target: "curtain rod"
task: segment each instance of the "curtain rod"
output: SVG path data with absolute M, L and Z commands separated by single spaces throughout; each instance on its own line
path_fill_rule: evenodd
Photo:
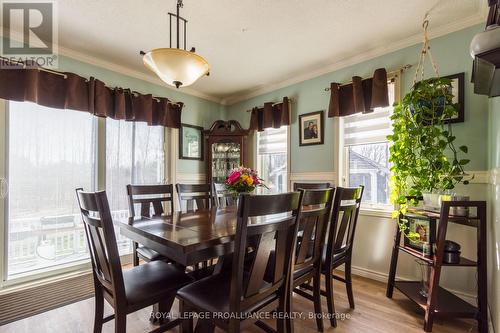
M 396 74 L 396 76 L 398 72 L 403 72 L 409 69 L 414 65 L 410 64 L 406 64 L 398 69 L 390 72 L 388 74 L 388 76 L 392 76 L 390 75 L 389 74 Z M 345 86 L 353 83 L 351 82 L 353 81 L 348 81 L 350 82 L 346 82 L 339 85 L 339 87 Z M 323 90 L 325 91 L 330 91 L 330 87 L 328 87 Z M 372 77 L 366 77 L 361 79 L 364 80 Z
M 40 66 L 36 66 L 37 70 L 46 72 L 61 76 L 65 79 L 67 79 L 67 75 L 65 73 L 45 68 Z M 26 70 L 26 63 L 20 60 L 15 60 L 0 56 L 0 59 L 7 62 L 22 65 L 24 70 L 25 68 Z M 119 87 L 111 87 L 107 86 L 111 89 L 121 89 L 126 90 L 126 89 Z M 157 97 L 152 97 L 155 101 L 159 102 L 161 100 Z M 129 90 L 134 94 L 142 94 L 140 92 Z M 172 104 L 179 104 L 183 102 L 175 102 L 168 100 Z M 85 77 L 85 81 L 87 82 L 90 80 L 86 78 Z
M 292 98 L 288 98 L 288 102 L 289 104 L 293 102 L 294 100 Z M 272 106 L 283 103 L 284 102 L 275 102 L 277 103 L 273 103 Z M 252 111 L 255 107 L 253 108 L 245 111 L 248 112 L 252 112 Z M 260 109 L 261 108 L 263 108 L 263 106 L 261 107 L 256 107 Z

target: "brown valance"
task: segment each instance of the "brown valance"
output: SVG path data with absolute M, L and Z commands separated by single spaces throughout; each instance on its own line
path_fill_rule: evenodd
M 263 107 L 254 107 L 251 111 L 250 130 L 255 130 L 262 131 L 266 128 L 279 128 L 290 124 L 289 100 L 288 97 L 284 97 L 282 102 L 278 103 L 266 102 Z
M 341 85 L 337 83 L 331 83 L 330 90 L 331 91 L 328 113 L 328 117 L 334 117 L 345 116 L 357 113 L 367 113 L 372 112 L 374 108 L 381 107 L 385 107 L 389 106 L 387 75 L 385 68 L 381 68 L 374 71 L 373 78 L 362 79 L 361 77 L 355 75 L 352 79 L 352 83 Z
M 150 125 L 158 125 L 175 128 L 180 128 L 183 103 L 174 103 L 163 97 L 154 97 L 150 94 L 141 94 L 127 89 L 107 87 L 103 82 L 92 77 L 88 79 L 69 72 L 57 73 L 35 68 L 25 68 L 21 65 L 10 65 L 5 68 L 0 68 L 0 98 L 15 101 L 28 101 L 47 107 L 88 112 L 100 117 L 107 117 L 118 120 L 139 121 L 146 122 Z

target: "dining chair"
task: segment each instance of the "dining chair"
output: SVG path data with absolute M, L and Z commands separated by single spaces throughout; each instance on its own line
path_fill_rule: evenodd
M 140 216 L 149 218 L 153 216 L 162 216 L 165 212 L 163 202 L 170 202 L 169 209 L 171 214 L 174 212 L 173 185 L 169 184 L 153 185 L 133 185 L 129 184 L 126 186 L 129 206 L 129 214 L 131 217 L 135 217 L 135 205 L 140 203 Z M 138 244 L 139 243 L 133 241 L 133 266 L 139 266 L 139 258 L 146 262 L 158 260 L 168 260 L 168 259 L 152 249 Z
M 212 185 L 212 189 L 213 205 L 218 208 L 223 208 L 231 206 L 235 206 L 236 202 L 234 195 L 228 191 L 223 183 L 217 183 L 213 182 Z
M 194 203 L 196 203 L 197 209 L 206 209 L 210 208 L 211 200 L 211 184 L 182 184 L 176 183 L 176 190 L 178 195 L 179 204 L 182 211 L 183 202 L 187 203 L 186 204 L 186 211 L 194 211 Z
M 192 281 L 184 272 L 173 265 L 160 261 L 151 262 L 123 271 L 121 265 L 110 209 L 105 191 L 95 192 L 84 192 L 80 187 L 76 192 L 86 235 L 88 248 L 90 253 L 95 292 L 95 306 L 94 333 L 102 332 L 102 324 L 115 318 L 115 333 L 126 333 L 126 315 L 154 304 L 159 304 L 157 312 L 165 314 L 169 312 L 179 289 Z M 159 327 L 151 332 L 163 332 L 179 324 L 180 320 L 166 320 L 162 318 Z M 114 310 L 114 315 L 103 317 L 105 299 Z
M 317 329 L 321 332 L 324 330 L 322 317 L 321 298 L 321 260 L 323 247 L 331 211 L 334 192 L 334 188 L 324 189 L 300 190 L 303 194 L 302 209 L 299 221 L 298 235 L 295 253 L 295 258 L 293 278 L 293 291 L 297 294 L 310 300 L 314 303 L 314 309 L 316 316 Z M 302 284 L 313 280 L 312 295 L 299 288 Z
M 331 220 L 327 237 L 326 245 L 322 259 L 322 272 L 325 276 L 326 292 L 321 294 L 326 295 L 330 322 L 333 327 L 337 325 L 336 321 L 333 294 L 333 279 L 340 281 L 346 284 L 346 289 L 348 297 L 350 308 L 354 308 L 354 300 L 352 288 L 351 268 L 352 252 L 355 233 L 364 187 L 359 185 L 359 187 L 349 188 L 337 187 L 335 193 L 333 204 Z M 334 275 L 333 270 L 342 265 L 345 265 L 344 274 L 344 278 Z
M 327 183 L 294 183 L 293 187 L 294 189 L 294 191 L 297 191 L 299 189 L 327 189 L 331 187 L 329 182 L 325 182 Z
M 291 310 L 290 274 L 292 263 L 293 250 L 296 238 L 302 198 L 302 192 L 292 192 L 283 194 L 267 195 L 240 195 L 237 216 L 237 221 L 231 265 L 231 269 L 198 281 L 179 290 L 180 312 L 185 314 L 192 312 L 212 314 L 223 313 L 228 316 L 213 316 L 204 322 L 230 332 L 239 332 L 244 327 L 253 323 L 268 330 L 272 329 L 249 314 L 275 310 L 282 314 Z M 269 282 L 264 280 L 270 253 L 274 250 L 276 259 L 272 268 L 273 277 Z M 291 326 L 291 319 L 283 316 L 277 316 L 277 332 L 283 332 Z M 185 316 L 182 322 L 182 332 L 193 332 L 193 320 Z M 248 253 L 247 246 L 251 239 L 254 252 Z M 244 264 L 247 260 L 250 255 L 251 263 L 248 270 Z

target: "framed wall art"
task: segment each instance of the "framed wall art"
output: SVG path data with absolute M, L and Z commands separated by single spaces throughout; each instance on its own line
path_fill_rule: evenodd
M 198 160 L 202 161 L 204 159 L 203 142 L 203 127 L 192 125 L 185 124 L 181 124 L 181 128 L 179 130 L 179 158 L 182 159 L 194 160 Z
M 313 112 L 299 115 L 299 146 L 319 145 L 324 143 L 324 111 Z

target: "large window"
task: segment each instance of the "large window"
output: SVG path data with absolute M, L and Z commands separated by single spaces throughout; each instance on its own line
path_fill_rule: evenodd
M 8 135 L 8 177 L 9 185 L 7 223 L 8 240 L 7 259 L 7 274 L 9 278 L 20 274 L 70 263 L 87 257 L 83 226 L 75 198 L 75 188 L 82 187 L 88 190 L 94 189 L 96 176 L 95 160 L 96 142 L 96 122 L 94 117 L 87 113 L 46 108 L 32 103 L 9 102 Z
M 348 186 L 353 186 L 364 185 L 363 205 L 365 208 L 386 209 L 390 209 L 389 194 L 389 178 L 390 174 L 389 155 L 389 143 L 386 137 L 392 132 L 391 122 L 390 117 L 392 113 L 392 106 L 385 108 L 377 108 L 372 113 L 364 114 L 358 114 L 343 118 L 344 140 L 344 183 Z M 389 82 L 389 104 L 393 105 L 395 98 L 395 82 Z
M 269 128 L 257 133 L 257 168 L 259 175 L 265 182 L 269 188 L 269 192 L 274 193 L 279 193 L 286 192 L 288 188 L 288 126 L 283 126 L 279 129 Z
M 98 136 L 98 119 L 89 113 L 48 108 L 31 103 L 17 102 L 6 102 L 8 106 L 6 156 L 8 191 L 6 198 L 6 242 L 3 246 L 6 261 L 4 278 L 11 280 L 19 277 L 32 278 L 55 269 L 70 269 L 88 258 L 85 234 L 74 190 L 79 187 L 92 191 L 105 186 L 113 216 L 116 220 L 128 217 L 128 205 L 126 191 L 126 184 L 153 184 L 163 182 L 165 171 L 164 142 L 164 128 L 147 126 L 147 124 L 112 120 L 101 120 L 105 128 L 105 135 Z M 98 177 L 97 151 L 106 150 L 105 176 Z M 116 233 L 120 254 L 130 252 L 130 240 Z M 98 179 L 104 179 L 105 183 L 98 183 Z
M 126 194 L 126 184 L 156 184 L 164 182 L 164 172 L 165 168 L 163 143 L 164 139 L 164 132 L 163 127 L 153 127 L 146 124 L 107 119 L 106 124 L 106 190 L 113 218 L 120 219 L 128 217 L 128 200 Z M 117 237 L 120 253 L 126 253 L 130 251 L 130 240 L 117 233 Z

